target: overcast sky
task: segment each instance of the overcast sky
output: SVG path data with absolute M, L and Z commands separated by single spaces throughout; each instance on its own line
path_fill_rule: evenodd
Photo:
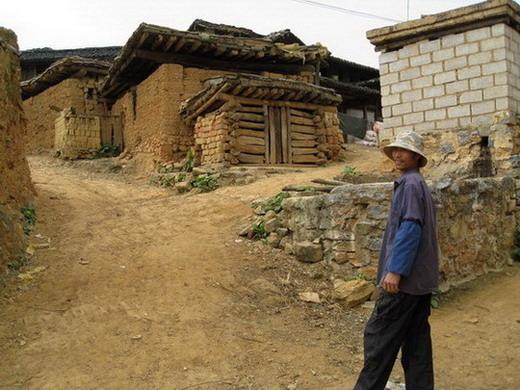
M 183 30 L 187 29 L 194 19 L 201 18 L 209 21 L 246 27 L 263 34 L 282 29 L 289 28 L 307 44 L 319 42 L 328 47 L 334 55 L 366 65 L 377 67 L 377 55 L 365 35 L 367 30 L 393 24 L 391 21 L 357 16 L 324 7 L 319 7 L 292 0 L 31 0 L 3 1 L 0 13 L 0 25 L 14 30 L 18 36 L 19 45 L 22 50 L 41 47 L 51 47 L 56 49 L 119 45 L 123 45 L 141 22 L 145 22 Z M 404 21 L 407 17 L 407 0 L 316 0 L 321 3 Z M 423 14 L 431 14 L 480 2 L 468 0 L 409 0 L 410 19 L 418 18 Z

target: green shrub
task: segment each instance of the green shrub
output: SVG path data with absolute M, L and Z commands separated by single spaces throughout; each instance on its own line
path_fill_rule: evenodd
M 214 190 L 218 188 L 218 183 L 215 177 L 212 176 L 208 174 L 202 174 L 193 179 L 191 183 L 194 188 L 198 188 L 199 189 L 203 192 L 209 192 Z
M 194 153 L 192 148 L 190 148 L 187 152 L 186 156 L 185 161 L 181 170 L 185 172 L 192 172 L 194 164 Z
M 520 261 L 520 229 L 517 229 L 515 233 L 515 241 L 513 246 L 512 255 L 513 259 L 516 261 Z
M 258 205 L 261 209 L 263 212 L 267 212 L 271 210 L 276 212 L 277 213 L 281 211 L 282 209 L 282 204 L 283 200 L 291 196 L 286 192 L 281 192 L 276 195 L 262 202 Z
M 21 209 L 21 211 L 23 219 L 23 229 L 25 234 L 28 235 L 30 234 L 36 222 L 36 212 L 33 206 L 29 204 Z
M 102 144 L 98 150 L 97 153 L 98 157 L 112 157 L 116 156 L 120 153 L 120 149 L 119 145 L 103 144 Z
M 342 172 L 345 175 L 353 176 L 357 176 L 358 174 L 356 167 L 348 166 L 349 165 L 345 166 Z
M 8 263 L 7 262 L 7 266 L 10 271 L 15 272 L 19 271 L 23 266 L 27 264 L 29 260 L 28 259 L 25 255 L 20 255 L 16 257 L 16 259 Z
M 430 303 L 432 308 L 436 309 L 440 307 L 441 294 L 440 290 L 437 289 L 432 292 L 431 301 Z
M 264 221 L 260 221 L 253 224 L 252 233 L 253 231 L 253 238 L 258 239 L 262 239 L 267 238 L 268 234 L 265 229 L 265 226 Z

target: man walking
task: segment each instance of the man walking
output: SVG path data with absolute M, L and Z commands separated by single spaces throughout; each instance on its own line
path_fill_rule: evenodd
M 383 152 L 394 161 L 395 167 L 401 172 L 401 176 L 394 182 L 394 192 L 389 216 L 380 254 L 377 282 L 380 289 L 380 294 L 364 331 L 364 366 L 353 390 L 384 390 L 400 348 L 407 390 L 432 390 L 434 385 L 431 338 L 429 321 L 431 293 L 438 286 L 439 272 L 435 212 L 431 194 L 419 170 L 426 165 L 427 159 L 423 151 L 422 137 L 414 132 L 405 132 L 400 134 L 394 142 L 383 148 Z

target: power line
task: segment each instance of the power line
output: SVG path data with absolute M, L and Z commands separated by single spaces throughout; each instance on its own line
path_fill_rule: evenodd
M 339 12 L 363 17 L 373 19 L 379 19 L 392 22 L 402 22 L 402 20 L 398 20 L 377 15 L 369 13 L 348 9 L 341 7 L 310 0 L 289 0 L 291 1 L 300 3 L 314 6 Z

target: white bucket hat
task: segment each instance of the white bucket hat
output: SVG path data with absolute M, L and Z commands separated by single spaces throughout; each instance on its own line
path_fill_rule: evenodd
M 424 167 L 427 163 L 427 158 L 424 153 L 423 146 L 423 139 L 418 133 L 411 131 L 399 133 L 394 142 L 384 147 L 383 148 L 383 153 L 389 158 L 393 161 L 392 152 L 393 148 L 397 148 L 396 147 L 404 149 L 409 150 L 416 153 L 421 156 L 419 163 L 419 168 Z

